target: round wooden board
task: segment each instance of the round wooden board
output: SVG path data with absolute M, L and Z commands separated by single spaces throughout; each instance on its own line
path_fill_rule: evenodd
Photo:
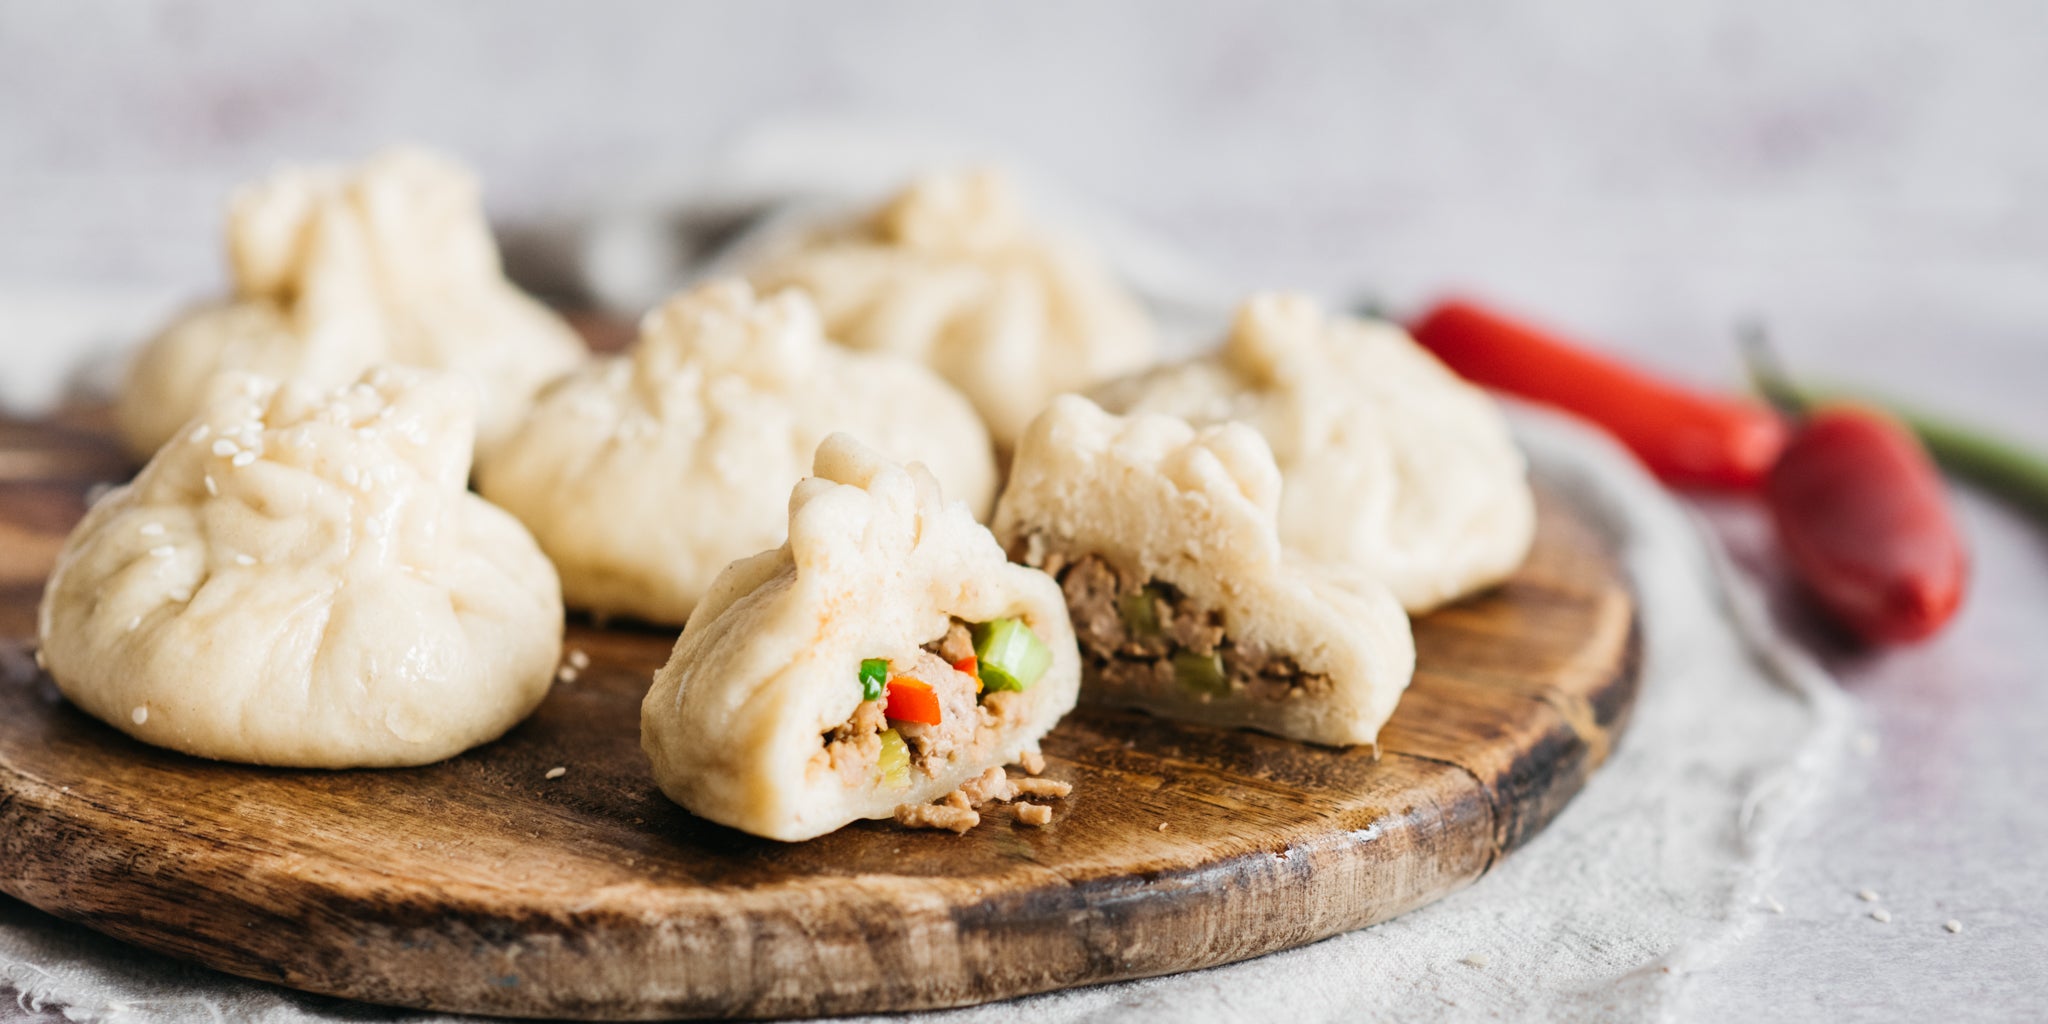
M 1416 622 L 1420 669 L 1374 756 L 1084 707 L 1047 738 L 1048 776 L 1075 784 L 1046 829 L 1025 828 L 998 811 L 965 837 L 866 822 L 801 845 L 764 841 L 692 818 L 658 794 L 638 744 L 639 697 L 674 636 L 572 625 L 570 639 L 593 663 L 503 740 L 443 764 L 412 770 L 339 772 L 269 770 L 195 760 L 138 744 L 65 704 L 28 655 L 41 582 L 91 483 L 126 471 L 90 418 L 0 426 L 0 793 L 0 889 L 49 912 L 136 944 L 253 979 L 376 1003 L 503 1015 L 576 1018 L 769 1017 L 942 1007 L 1229 963 L 1382 921 L 1471 883 L 1551 820 L 1605 757 L 1629 714 L 1636 688 L 1635 608 L 1613 560 L 1574 508 L 1544 493 L 1535 554 L 1506 586 Z

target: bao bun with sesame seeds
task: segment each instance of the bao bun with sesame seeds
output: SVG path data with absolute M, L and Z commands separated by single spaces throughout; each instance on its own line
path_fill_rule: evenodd
M 777 233 L 733 259 L 761 289 L 800 288 L 812 296 L 822 312 L 827 335 L 845 345 L 919 358 L 973 401 L 998 445 L 1007 450 L 1033 416 L 1054 397 L 1151 364 L 1158 344 L 1145 309 L 1090 251 L 1033 223 L 1008 176 L 985 169 L 949 171 L 922 176 L 872 210 L 805 230 Z
M 920 363 L 888 354 L 853 351 L 827 342 L 812 302 L 796 291 L 758 297 L 745 282 L 723 279 L 683 292 L 644 318 L 637 344 L 625 355 L 600 360 L 550 386 L 517 432 L 479 460 L 478 490 L 527 524 L 560 571 L 570 607 L 657 623 L 681 624 L 727 563 L 781 543 L 789 490 L 805 475 L 813 449 L 833 431 L 847 431 L 895 459 L 921 462 L 977 514 L 985 514 L 994 498 L 996 471 L 988 435 L 965 399 Z
M 1523 458 L 1496 403 L 1483 391 L 1459 378 L 1393 323 L 1327 314 L 1306 296 L 1267 291 L 1245 301 L 1220 349 L 1101 386 L 1089 396 L 1111 413 L 1163 413 L 1202 426 L 1236 419 L 1253 426 L 1267 439 L 1285 482 L 1279 514 L 1280 539 L 1288 548 L 1318 562 L 1352 566 L 1384 582 L 1412 614 L 1424 611 L 1501 582 L 1521 564 L 1534 539 L 1535 507 Z
M 229 207 L 226 230 L 234 293 L 183 314 L 143 348 L 130 369 L 115 410 L 124 441 L 134 457 L 144 458 L 168 442 L 177 428 L 200 411 L 215 376 L 237 370 L 331 387 L 346 385 L 374 364 L 393 363 L 461 372 L 480 389 L 479 445 L 487 448 L 513 426 L 538 388 L 586 358 L 583 343 L 566 323 L 504 277 L 496 244 L 485 221 L 477 182 L 464 168 L 431 153 L 398 148 L 351 167 L 291 167 L 236 193 Z
M 697 608 L 641 705 L 642 744 L 662 791 L 693 814 L 770 839 L 797 841 L 927 804 L 1029 750 L 1074 706 L 1079 680 L 1078 652 L 1057 583 L 1043 573 L 1008 561 L 992 535 L 920 465 L 899 466 L 845 434 L 833 434 L 817 448 L 813 474 L 788 496 L 787 542 L 727 566 Z M 966 624 L 994 625 L 1002 649 L 976 638 L 971 656 L 948 645 L 968 642 Z M 920 690 L 930 702 L 920 714 L 898 703 Z M 997 677 L 991 666 L 1011 666 L 1016 674 Z
M 66 540 L 38 611 L 39 648 L 58 687 L 77 706 L 139 740 L 206 758 L 279 766 L 331 768 L 406 766 L 438 761 L 495 738 L 529 714 L 547 692 L 561 651 L 562 605 L 555 571 L 518 521 L 465 489 L 473 444 L 475 389 L 455 375 L 385 366 L 334 392 L 244 375 L 223 380 L 212 403 L 155 455 L 130 484 L 115 489 L 90 510 Z

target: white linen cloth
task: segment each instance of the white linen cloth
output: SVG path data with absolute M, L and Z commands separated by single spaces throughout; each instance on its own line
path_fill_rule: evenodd
M 1687 977 L 1710 966 L 1777 903 L 1768 892 L 1779 842 L 1831 776 L 1852 722 L 1851 706 L 1822 671 L 1771 626 L 1754 585 L 1733 572 L 1711 537 L 1627 455 L 1599 435 L 1557 416 L 1517 409 L 1516 430 L 1538 476 L 1592 513 L 1634 582 L 1643 619 L 1643 684 L 1632 722 L 1611 759 L 1548 828 L 1466 890 L 1381 925 L 1255 960 L 1177 976 L 1079 989 L 929 1015 L 931 1021 L 983 1024 L 1234 1019 L 1335 1020 L 1659 1020 L 1682 1014 Z M 80 1020 L 249 1021 L 438 1020 L 438 1015 L 355 1005 L 228 977 L 145 953 L 0 898 L 0 988 L 11 989 L 19 1008 Z M 587 295 L 622 309 L 650 303 L 702 261 L 688 226 L 720 220 L 704 212 L 782 210 L 787 197 L 833 195 L 880 184 L 941 151 L 896 145 L 880 158 L 870 141 L 797 134 L 756 141 L 700 192 L 712 205 L 638 201 L 594 220 L 551 257 Z M 1104 228 L 1111 260 L 1145 293 L 1179 342 L 1221 329 L 1221 312 L 1233 298 L 1140 240 Z M 106 338 L 91 301 L 61 304 L 82 319 L 68 322 L 46 300 L 34 312 L 43 329 L 81 338 Z M 68 367 L 41 381 L 9 380 L 0 402 L 53 395 L 52 381 L 79 379 Z M 11 354 L 27 346 L 8 296 L 0 291 L 0 349 Z M 823 181 L 810 168 L 861 169 Z

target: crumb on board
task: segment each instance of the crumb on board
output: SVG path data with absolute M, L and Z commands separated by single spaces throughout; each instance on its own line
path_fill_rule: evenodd
M 913 804 L 898 805 L 893 815 L 897 823 L 910 828 L 945 829 L 962 835 L 980 822 L 980 815 L 970 808 L 963 809 L 943 803 L 925 805 Z
M 1476 968 L 1482 968 L 1487 967 L 1490 961 L 1484 954 L 1474 953 L 1463 957 L 1460 962 L 1468 966 Z
M 575 670 L 580 671 L 588 668 L 590 661 L 589 655 L 583 650 L 579 648 L 571 648 L 567 654 L 567 664 Z
M 1032 776 L 1036 776 L 1042 773 L 1045 767 L 1045 759 L 1039 751 L 1033 750 L 1026 750 L 1020 753 L 1018 760 L 1026 773 Z
M 1856 894 L 1859 899 L 1865 902 L 1875 902 L 1879 900 L 1880 896 L 1876 891 L 1866 888 L 1861 890 Z
M 570 665 L 563 665 L 558 670 L 556 674 L 556 678 L 559 682 L 566 683 L 573 683 L 578 677 L 578 670 L 574 667 Z
M 980 776 L 964 782 L 955 795 L 960 795 L 971 805 L 978 805 L 991 801 L 1007 801 L 1015 798 L 1020 791 L 1018 786 L 1010 780 L 1002 767 L 991 767 Z
M 894 811 L 895 820 L 905 827 L 943 829 L 963 833 L 975 827 L 981 820 L 980 808 L 988 804 L 1015 801 L 1022 797 L 1061 799 L 1071 794 L 1073 784 L 1056 780 L 1026 777 L 1012 778 L 1002 766 L 993 766 L 932 803 L 923 805 L 901 804 Z M 1042 804 L 1018 803 L 1013 810 L 1017 820 L 1027 825 L 1042 826 L 1051 821 L 1051 808 Z
M 1870 912 L 1870 917 L 1874 920 L 1880 923 L 1889 923 L 1892 918 L 1890 913 L 1882 907 L 1874 910 Z
M 1962 923 L 1958 920 L 1951 919 L 1943 924 L 1944 929 L 1952 934 L 1960 933 L 1963 929 Z
M 548 780 L 553 780 L 561 778 L 566 774 L 567 770 L 566 766 L 556 766 L 544 773 L 544 778 Z
M 1015 795 L 1038 798 L 1063 798 L 1069 796 L 1072 790 L 1072 783 L 1040 778 L 1025 778 L 1014 781 L 1011 788 Z

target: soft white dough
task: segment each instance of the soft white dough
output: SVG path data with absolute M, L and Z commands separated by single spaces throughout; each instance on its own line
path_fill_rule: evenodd
M 748 274 L 763 290 L 796 286 L 812 294 L 823 312 L 828 336 L 855 347 L 898 352 L 922 359 L 972 400 L 998 444 L 1006 449 L 1051 396 L 1145 367 L 1153 360 L 1157 342 L 1145 311 L 1087 250 L 1038 230 L 1028 221 L 1012 185 L 999 173 L 983 170 L 931 174 L 916 181 L 876 210 L 856 220 L 835 224 L 765 249 Z
M 1264 439 L 1247 425 L 1230 423 L 1197 430 L 1181 419 L 1157 415 L 1114 417 L 1079 396 L 1062 396 L 1035 420 L 1021 441 L 991 529 L 1013 553 L 1034 543 L 1069 559 L 1093 553 L 1141 578 L 1167 582 L 1183 594 L 1185 608 L 1221 612 L 1225 634 L 1240 644 L 1257 644 L 1292 657 L 1303 672 L 1329 676 L 1329 692 L 1279 700 L 1210 697 L 1172 687 L 1142 692 L 1090 687 L 1090 700 L 1140 706 L 1175 717 L 1228 727 L 1247 726 L 1306 741 L 1335 745 L 1372 743 L 1411 679 L 1416 655 L 1408 617 L 1385 586 L 1350 567 L 1316 565 L 1283 551 L 1275 517 L 1283 494 L 1281 474 Z
M 1280 533 L 1285 545 L 1315 560 L 1356 566 L 1387 584 L 1410 612 L 1421 612 L 1500 582 L 1521 564 L 1534 537 L 1534 504 L 1523 459 L 1496 404 L 1485 393 L 1452 373 L 1392 323 L 1328 316 L 1307 296 L 1263 292 L 1246 301 L 1220 351 L 1102 385 L 1091 396 L 1111 412 L 1163 413 L 1201 424 L 1238 420 L 1252 425 L 1268 440 L 1286 483 L 1280 507 Z
M 815 475 L 800 482 L 789 499 L 788 540 L 783 546 L 733 563 L 718 578 L 692 617 L 642 705 L 642 741 L 662 791 L 696 815 L 769 838 L 793 842 L 827 833 L 858 819 L 889 817 L 897 805 L 930 802 L 992 766 L 1009 763 L 1036 744 L 1076 702 L 1079 658 L 1059 586 L 1042 572 L 1010 563 L 990 533 L 958 502 L 946 502 L 935 479 L 918 463 L 902 468 L 844 434 L 834 434 L 816 450 Z M 815 768 L 827 732 L 848 720 L 861 702 L 859 662 L 872 657 L 906 663 L 946 631 L 951 615 L 973 623 L 1018 616 L 1049 647 L 1053 660 L 1041 679 L 1020 694 L 1022 706 L 984 746 L 954 754 L 930 778 L 914 769 L 901 789 L 882 782 L 849 784 L 837 774 Z
M 854 352 L 826 342 L 811 301 L 795 290 L 759 299 L 742 280 L 715 281 L 682 294 L 645 318 L 637 346 L 627 355 L 596 362 L 547 390 L 518 431 L 479 461 L 479 491 L 526 522 L 559 569 L 570 606 L 679 625 L 727 563 L 783 541 L 783 507 L 820 441 L 834 431 L 848 430 L 896 458 L 921 461 L 980 515 L 993 501 L 995 466 L 989 438 L 965 399 L 920 364 L 891 354 Z
M 464 489 L 473 441 L 474 388 L 449 374 L 386 367 L 334 392 L 247 376 L 229 378 L 214 403 L 152 458 L 135 480 L 100 499 L 67 539 L 39 608 L 39 635 L 44 662 L 65 696 L 89 713 L 142 741 L 207 758 L 280 766 L 336 768 L 418 765 L 446 758 L 501 735 L 536 707 L 549 687 L 562 644 L 562 607 L 555 572 L 518 521 Z
M 457 371 L 470 376 L 482 395 L 478 442 L 486 449 L 515 424 L 536 389 L 579 363 L 587 350 L 568 324 L 504 279 L 475 179 L 460 166 L 429 153 L 398 148 L 353 167 L 290 168 L 237 192 L 230 205 L 226 230 L 234 295 L 189 311 L 144 346 L 128 373 L 116 411 L 130 453 L 146 458 L 203 408 L 217 375 L 236 370 L 334 388 L 349 383 L 374 364 L 393 363 Z

